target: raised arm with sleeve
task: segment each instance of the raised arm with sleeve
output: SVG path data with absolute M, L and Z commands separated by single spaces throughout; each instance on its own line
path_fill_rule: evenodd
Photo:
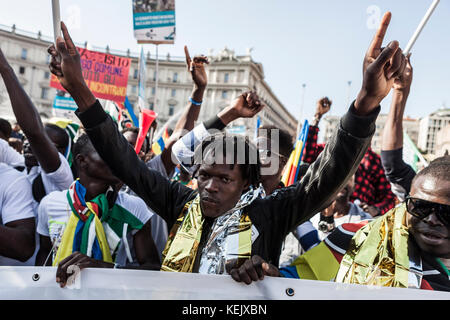
M 172 149 L 173 160 L 183 165 L 191 174 L 195 168 L 192 162 L 194 154 L 194 151 L 201 142 L 216 132 L 221 131 L 231 122 L 239 118 L 251 118 L 253 117 L 264 108 L 264 105 L 260 100 L 258 96 L 255 92 L 244 92 L 228 106 L 222 110 L 215 116 L 208 120 L 198 125 L 175 143 Z
M 194 86 L 193 90 L 191 94 L 190 101 L 176 124 L 173 132 L 161 155 L 161 159 L 165 168 L 167 173 L 170 174 L 174 169 L 176 164 L 172 160 L 172 148 L 178 139 L 179 140 L 183 133 L 192 130 L 200 112 L 201 104 L 203 100 L 203 96 L 207 85 L 207 76 L 204 65 L 204 64 L 209 62 L 206 56 L 197 56 L 192 59 L 186 46 L 184 48 L 188 70 L 191 74 Z
M 394 82 L 391 106 L 385 125 L 383 132 L 382 140 L 381 161 L 386 173 L 387 178 L 392 185 L 393 191 L 402 201 L 409 192 L 412 181 L 416 174 L 412 167 L 407 164 L 403 161 L 403 122 L 404 112 L 409 94 L 413 76 L 413 69 L 410 63 L 410 55 L 407 56 L 407 65 L 402 75 Z
M 61 161 L 58 154 L 58 150 L 48 136 L 46 132 L 37 110 L 23 88 L 16 76 L 0 49 L 0 73 L 3 79 L 10 98 L 11 104 L 17 121 L 30 143 L 33 153 L 44 171 L 48 173 L 54 172 L 60 167 Z

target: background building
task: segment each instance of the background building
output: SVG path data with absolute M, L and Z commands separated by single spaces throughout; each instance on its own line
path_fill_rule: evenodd
M 421 119 L 420 120 L 420 128 L 419 132 L 418 145 L 419 149 L 432 156 L 436 155 L 438 150 L 437 145 L 437 133 L 444 128 L 450 124 L 450 109 L 440 109 Z
M 381 152 L 381 148 L 383 132 L 388 115 L 386 114 L 380 114 L 376 121 L 376 130 L 374 135 L 372 139 L 371 147 L 374 152 L 379 153 Z M 339 124 L 340 116 L 330 116 L 326 116 L 321 120 L 320 125 L 324 132 L 323 135 L 323 140 L 325 143 L 329 141 L 334 131 Z M 419 119 L 413 119 L 409 117 L 405 117 L 403 120 L 403 128 L 409 136 L 413 142 L 417 145 L 418 141 L 419 131 Z
M 439 157 L 445 155 L 450 154 L 450 124 L 449 124 L 443 128 L 439 131 L 437 132 L 436 139 L 436 157 Z
M 208 84 L 198 121 L 204 121 L 215 115 L 243 92 L 255 89 L 266 105 L 260 115 L 263 125 L 268 124 L 285 129 L 295 137 L 297 126 L 297 121 L 278 99 L 264 79 L 264 72 L 262 64 L 253 61 L 250 50 L 244 55 L 237 55 L 231 50 L 225 48 L 216 55 L 209 54 L 210 63 L 207 67 L 208 79 Z M 47 51 L 53 40 L 49 37 L 21 30 L 0 25 L 0 45 L 4 54 L 12 66 L 25 90 L 36 106 L 43 119 L 51 117 L 53 101 L 56 94 L 56 89 L 50 87 L 50 73 L 48 68 L 49 58 Z M 182 109 L 186 106 L 193 87 L 191 77 L 187 70 L 184 57 L 173 57 L 169 55 L 159 58 L 158 79 L 158 88 L 156 93 L 155 86 L 156 74 L 155 70 L 156 58 L 147 53 L 146 66 L 146 102 L 148 107 L 158 113 L 157 120 L 160 127 L 170 119 L 175 122 Z M 126 56 L 132 59 L 129 75 L 127 94 L 136 112 L 138 92 L 139 54 L 95 47 L 84 44 L 76 44 L 91 50 L 106 52 L 116 55 Z M 4 84 L 0 81 L 0 116 L 12 120 L 14 119 Z M 230 125 L 231 131 L 252 133 L 256 125 L 256 118 L 252 119 L 239 119 Z M 158 99 L 154 105 L 155 92 Z

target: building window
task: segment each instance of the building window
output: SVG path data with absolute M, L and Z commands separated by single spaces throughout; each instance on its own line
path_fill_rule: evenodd
M 44 75 L 44 79 L 49 79 L 50 77 L 50 72 L 45 72 Z
M 228 83 L 229 79 L 229 73 L 225 73 L 224 78 L 224 83 Z
M 176 71 L 173 75 L 173 81 L 174 83 L 178 82 L 178 74 Z
M 27 49 L 25 49 L 23 48 L 21 52 L 21 58 L 22 60 L 26 60 L 27 58 L 27 51 L 28 53 Z
M 41 99 L 48 99 L 48 88 L 42 88 L 41 93 Z
M 225 91 L 222 91 L 222 99 L 227 99 L 227 91 L 223 90 Z
M 135 86 L 134 84 L 132 87 L 132 94 L 136 94 L 137 88 L 136 84 Z
M 175 97 L 176 95 L 176 89 L 172 89 L 171 92 L 171 97 Z
M 156 88 L 154 87 L 152 87 L 151 94 L 154 95 L 156 91 Z
M 154 71 L 153 77 L 153 81 L 156 81 L 156 71 Z
M 174 114 L 174 110 L 175 106 L 173 105 L 169 105 L 169 114 L 167 115 L 172 116 Z
M 138 79 L 138 74 L 139 70 L 137 69 L 134 70 L 133 79 Z
M 24 75 L 25 73 L 25 67 L 21 66 L 19 68 L 19 74 Z
M 151 102 L 149 106 L 150 110 L 154 110 L 154 104 L 152 101 L 152 104 Z

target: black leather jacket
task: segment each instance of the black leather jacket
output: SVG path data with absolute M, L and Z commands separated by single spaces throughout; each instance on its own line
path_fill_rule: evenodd
M 302 180 L 289 187 L 279 189 L 265 199 L 257 199 L 246 209 L 259 234 L 252 246 L 252 255 L 258 255 L 267 261 L 277 266 L 283 241 L 287 234 L 300 224 L 329 205 L 350 176 L 354 174 L 369 145 L 375 129 L 375 120 L 380 110 L 380 106 L 369 115 L 364 117 L 355 115 L 353 103 L 349 110 L 343 117 L 331 140 L 317 159 L 308 169 Z M 97 101 L 91 108 L 84 112 L 76 112 L 98 153 L 111 169 L 114 174 L 119 178 L 147 203 L 147 205 L 166 221 L 169 228 L 174 224 L 186 202 L 193 199 L 198 193 L 178 183 L 171 181 L 146 166 L 137 156 L 133 149 L 119 131 L 116 124 Z M 199 247 L 203 247 L 213 221 L 206 219 Z M 196 264 L 193 270 L 199 270 Z

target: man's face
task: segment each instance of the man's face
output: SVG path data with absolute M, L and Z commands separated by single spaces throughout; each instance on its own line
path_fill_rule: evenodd
M 280 181 L 283 169 L 287 162 L 287 158 L 278 153 L 278 149 L 277 151 L 272 150 L 272 141 L 264 137 L 258 137 L 257 142 L 257 147 L 259 152 L 262 176 L 261 174 L 261 180 L 263 184 L 267 181 L 274 179 Z M 273 170 L 271 170 L 274 174 L 264 174 L 264 169 L 268 169 L 274 166 Z
M 248 186 L 248 182 L 243 179 L 239 165 L 235 165 L 231 168 L 230 164 L 215 164 L 211 165 L 201 164 L 198 174 L 198 188 L 200 196 L 200 202 L 203 214 L 208 217 L 215 218 L 223 214 L 234 207 L 239 200 L 243 192 Z
M 133 148 L 135 147 L 138 135 L 137 133 L 130 131 L 128 131 L 123 134 L 126 139 Z M 140 150 L 139 155 L 138 153 L 139 158 L 143 160 L 145 157 L 145 152 L 142 150 L 147 150 L 147 142 L 145 139 Z
M 429 253 L 435 256 L 445 258 L 450 258 L 450 226 L 445 226 L 433 212 L 424 219 L 419 219 L 408 213 L 408 221 L 409 229 L 421 250 Z M 450 205 L 450 181 L 430 176 L 429 174 L 416 179 L 411 187 L 410 197 L 441 204 Z
M 48 136 L 53 143 L 57 149 L 60 154 L 65 155 L 66 152 L 67 136 L 63 136 L 59 134 L 50 128 L 46 127 L 45 129 Z M 23 153 L 26 167 L 31 168 L 31 167 L 39 165 L 37 160 L 33 152 L 30 144 L 28 140 L 29 139 L 25 139 L 23 146 Z
M 92 151 L 87 154 L 83 155 L 83 154 L 78 155 L 76 159 L 80 172 L 91 178 L 99 180 L 104 182 L 110 185 L 115 185 L 121 182 L 119 179 L 113 175 L 110 169 L 102 159 L 96 151 Z

